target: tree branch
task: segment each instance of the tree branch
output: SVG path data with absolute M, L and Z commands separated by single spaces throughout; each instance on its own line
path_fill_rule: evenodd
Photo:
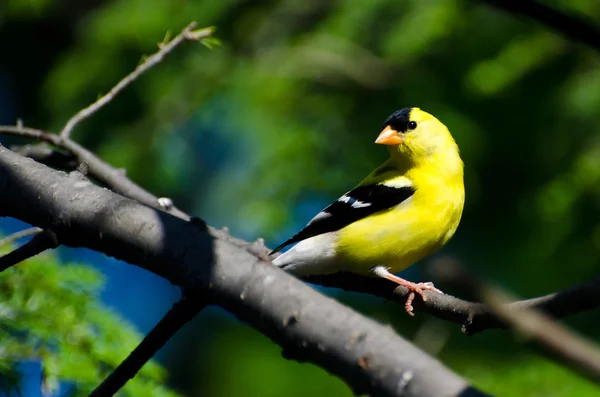
M 471 335 L 490 329 L 506 328 L 506 323 L 497 317 L 495 309 L 485 304 L 466 301 L 446 294 L 442 295 L 431 291 L 424 291 L 427 298 L 426 303 L 419 299 L 412 302 L 416 312 L 425 312 L 441 319 L 462 325 L 463 334 Z M 523 309 L 538 310 L 555 318 L 561 318 L 576 314 L 580 312 L 594 309 L 600 307 L 600 278 L 577 285 L 558 292 L 535 298 L 508 303 L 504 302 L 507 310 L 516 311 Z M 386 280 L 368 277 L 343 272 L 330 275 L 324 275 L 304 277 L 305 281 L 328 287 L 339 288 L 348 291 L 366 293 L 403 304 L 407 298 L 408 290 L 400 286 L 394 290 Z
M 250 324 L 282 346 L 287 357 L 313 362 L 345 380 L 357 394 L 366 393 L 381 396 L 401 396 L 416 397 L 433 395 L 456 396 L 483 396 L 464 380 L 399 336 L 389 327 L 380 325 L 316 291 L 304 283 L 229 241 L 221 232 L 196 222 L 188 222 L 121 196 L 76 177 L 57 172 L 0 146 L 0 216 L 11 216 L 42 228 L 52 225 L 62 245 L 74 247 L 87 247 L 144 268 L 195 294 L 210 294 L 214 302 Z
M 37 234 L 29 241 L 13 251 L 1 257 L 0 258 L 0 272 L 27 259 L 37 255 L 46 250 L 56 248 L 58 244 L 57 236 L 49 229 L 47 229 L 42 232 Z
M 524 336 L 530 339 L 534 344 L 553 357 L 560 363 L 567 363 L 569 368 L 573 369 L 596 383 L 600 382 L 600 351 L 596 344 L 553 320 L 546 314 L 532 308 L 521 305 L 516 307 L 506 303 L 516 299 L 514 296 L 491 284 L 476 279 L 462 269 L 456 261 L 450 260 L 439 260 L 434 267 L 434 271 L 443 279 L 478 297 L 484 302 L 486 302 L 499 319 L 509 327 Z
M 481 0 L 491 5 L 514 14 L 527 16 L 570 38 L 583 43 L 597 50 L 600 50 L 600 30 L 590 21 L 579 16 L 565 12 L 559 11 L 549 6 L 534 0 Z
M 191 320 L 206 306 L 205 302 L 202 300 L 184 297 L 173 306 L 160 321 L 122 363 L 90 394 L 90 397 L 110 397 L 117 393 L 122 387 L 140 371 L 144 364 L 152 358 L 171 338 L 175 333 Z
M 151 194 L 126 177 L 123 172 L 109 165 L 94 154 L 75 142 L 67 138 L 64 139 L 57 135 L 37 129 L 25 127 L 19 125 L 15 126 L 0 126 L 0 134 L 23 137 L 49 143 L 68 152 L 73 154 L 76 158 L 78 163 L 87 163 L 89 168 L 89 175 L 107 186 L 116 192 L 140 202 L 146 205 L 163 210 L 173 215 L 188 220 L 189 216 L 174 206 L 167 208 L 162 207 L 159 202 L 157 197 Z
M 35 227 L 31 228 L 25 229 L 24 230 L 14 233 L 2 239 L 0 239 L 0 247 L 7 244 L 12 243 L 22 238 L 31 236 L 39 233 L 42 232 L 42 229 Z
M 136 69 L 120 81 L 106 94 L 87 107 L 81 110 L 71 117 L 63 128 L 59 135 L 63 138 L 69 138 L 74 127 L 79 123 L 92 115 L 108 103 L 125 88 L 147 71 L 162 61 L 164 57 L 174 50 L 180 44 L 187 40 L 199 41 L 212 35 L 214 29 L 210 28 L 203 29 L 193 32 L 197 25 L 194 21 L 185 28 L 174 38 L 169 42 L 165 44 L 159 45 L 159 51 L 145 59 Z

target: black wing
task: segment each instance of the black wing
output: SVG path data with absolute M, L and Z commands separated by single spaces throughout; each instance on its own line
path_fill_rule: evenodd
M 274 249 L 271 254 L 277 252 L 286 246 L 314 236 L 330 232 L 336 231 L 352 223 L 379 211 L 391 208 L 403 202 L 413 195 L 415 191 L 412 186 L 395 187 L 382 184 L 360 186 L 343 195 L 333 203 L 320 212 L 298 233 Z

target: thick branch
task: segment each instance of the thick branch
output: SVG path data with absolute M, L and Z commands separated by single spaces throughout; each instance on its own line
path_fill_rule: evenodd
M 505 10 L 514 14 L 518 14 L 526 16 L 536 20 L 546 25 L 550 28 L 570 38 L 583 43 L 597 50 L 600 50 L 600 30 L 590 21 L 581 17 L 566 12 L 562 12 L 540 2 L 533 0 L 482 0 L 495 7 Z
M 169 341 L 174 334 L 186 324 L 199 312 L 206 306 L 202 301 L 184 298 L 175 304 L 134 350 L 90 395 L 90 397 L 110 397 L 117 393 L 122 387 L 140 371 L 144 364 L 150 360 L 155 354 L 159 350 Z
M 148 207 L 82 180 L 50 169 L 0 146 L 0 216 L 11 216 L 40 227 L 52 226 L 62 244 L 74 247 L 85 247 L 99 251 L 152 271 L 186 290 L 199 294 L 211 294 L 215 302 L 256 328 L 282 346 L 287 356 L 316 363 L 346 381 L 356 393 L 367 393 L 379 396 L 421 396 L 438 395 L 449 396 L 482 395 L 440 363 L 397 335 L 391 328 L 380 325 L 314 290 L 307 285 L 228 241 L 221 234 L 196 222 L 188 222 Z
M 57 238 L 53 231 L 47 229 L 42 232 L 37 234 L 29 241 L 13 251 L 1 257 L 0 258 L 0 272 L 27 259 L 37 255 L 49 249 L 57 248 L 58 244 Z

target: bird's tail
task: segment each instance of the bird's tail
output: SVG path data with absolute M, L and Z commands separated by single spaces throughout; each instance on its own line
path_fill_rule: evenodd
M 301 241 L 290 249 L 273 260 L 273 264 L 288 272 L 297 276 L 303 276 L 319 274 L 335 273 L 338 269 L 333 266 L 335 259 L 332 236 L 326 235 L 320 235 Z

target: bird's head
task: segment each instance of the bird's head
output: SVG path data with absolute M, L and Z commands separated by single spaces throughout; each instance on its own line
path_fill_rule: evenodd
M 458 154 L 458 149 L 454 140 L 445 125 L 432 115 L 418 108 L 415 107 L 411 108 L 406 108 L 396 111 L 386 119 L 383 125 L 384 128 L 374 143 L 388 145 L 390 153 L 394 158 L 398 156 L 418 162 L 422 160 L 426 161 L 435 157 L 449 153 Z

